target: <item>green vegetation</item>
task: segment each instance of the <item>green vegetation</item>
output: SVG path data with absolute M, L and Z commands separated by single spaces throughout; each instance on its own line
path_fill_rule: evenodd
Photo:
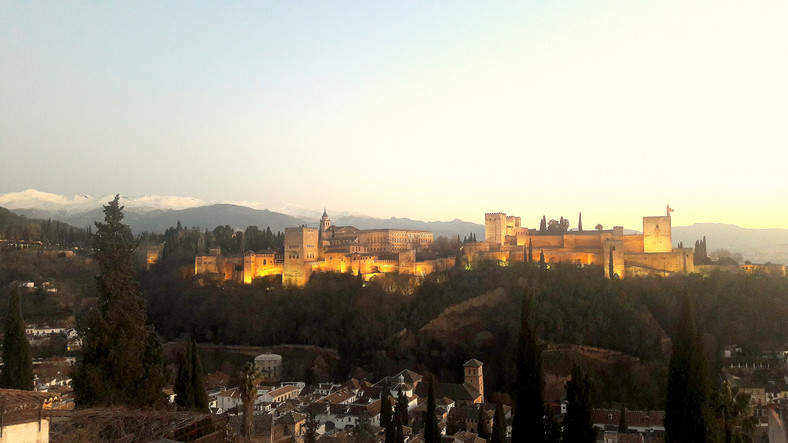
M 532 298 L 527 291 L 523 301 L 520 330 L 518 342 L 517 364 L 516 407 L 512 427 L 512 441 L 527 441 L 529 436 L 537 436 L 536 441 L 543 440 L 537 437 L 545 434 L 544 413 L 545 404 L 543 396 L 544 378 L 542 369 L 541 348 L 535 333 L 532 305 Z
M 176 404 L 182 408 L 193 409 L 204 412 L 208 412 L 209 408 L 207 392 L 205 390 L 203 370 L 195 341 L 191 340 L 187 345 L 183 353 L 179 354 L 179 362 L 176 380 L 174 385 L 174 389 L 176 396 Z
M 682 309 L 676 333 L 674 337 L 669 367 L 665 421 L 666 443 L 697 442 L 705 442 L 709 436 L 710 421 L 710 383 L 703 349 L 702 336 L 696 327 L 689 297 L 683 297 Z
M 424 439 L 425 443 L 438 443 L 441 441 L 439 425 L 436 413 L 436 403 L 434 389 L 434 381 L 432 377 L 428 375 L 428 395 L 427 404 L 424 421 L 425 425 L 424 430 Z
M 571 379 L 565 385 L 567 404 L 567 412 L 564 418 L 563 425 L 563 441 L 566 443 L 592 443 L 596 441 L 596 431 L 593 425 L 593 418 L 592 413 L 593 409 L 591 392 L 592 388 L 592 384 L 589 374 L 585 373 L 577 364 L 572 369 Z
M 444 381 L 461 381 L 458 368 L 471 357 L 485 362 L 485 392 L 514 392 L 519 316 L 511 314 L 520 310 L 524 282 L 533 282 L 537 337 L 547 342 L 599 347 L 623 353 L 606 357 L 584 357 L 575 352 L 552 350 L 544 354 L 546 370 L 561 376 L 569 375 L 573 362 L 582 363 L 594 380 L 593 402 L 600 407 L 618 408 L 622 403 L 633 409 L 659 409 L 665 406 L 667 359 L 662 347 L 676 329 L 681 294 L 693 293 L 698 323 L 719 345 L 736 343 L 748 352 L 775 349 L 788 341 L 788 279 L 769 276 L 720 273 L 613 280 L 604 278 L 601 267 L 578 267 L 567 264 L 553 264 L 542 272 L 537 263 L 516 263 L 506 267 L 482 263 L 470 270 L 456 269 L 429 275 L 407 296 L 385 278 L 359 286 L 354 275 L 318 272 L 303 289 L 265 289 L 252 285 L 200 286 L 196 280 L 185 279 L 172 267 L 163 266 L 142 274 L 142 284 L 148 301 L 150 320 L 167 340 L 193 335 L 200 342 L 264 346 L 284 343 L 307 344 L 337 349 L 342 359 L 330 363 L 328 378 L 343 381 L 350 373 L 374 379 L 408 368 L 432 372 Z M 459 317 L 445 317 L 445 309 L 471 303 Z M 495 302 L 481 302 L 496 289 L 502 294 Z
M 32 368 L 32 361 L 30 349 L 25 333 L 25 326 L 22 314 L 19 289 L 13 288 L 6 313 L 4 325 L 4 332 L 2 353 L 4 366 L 0 375 L 0 388 L 28 390 L 34 390 L 34 382 Z
M 59 221 L 32 219 L 17 215 L 5 208 L 0 207 L 0 240 L 18 240 L 28 242 L 40 241 L 45 246 L 55 246 L 62 249 L 68 249 L 74 247 L 89 247 L 92 236 L 89 228 L 77 228 Z
M 502 404 L 499 400 L 496 404 L 495 414 L 494 415 L 492 433 L 489 439 L 491 443 L 505 443 L 506 441 L 507 427 L 506 420 Z
M 96 261 L 99 267 L 97 282 L 99 294 L 98 307 L 89 311 L 79 324 L 78 329 L 83 340 L 83 358 L 73 377 L 75 400 L 79 406 L 119 404 L 135 407 L 152 406 L 161 401 L 164 382 L 163 354 L 158 335 L 146 326 L 145 300 L 139 290 L 135 274 L 135 252 L 128 226 L 122 223 L 123 214 L 117 197 L 104 207 L 105 223 L 96 222 L 97 231 L 93 243 Z
M 259 367 L 252 362 L 248 362 L 241 371 L 240 378 L 239 390 L 243 406 L 242 436 L 251 437 L 253 432 L 253 413 L 255 400 L 257 396 L 257 388 L 263 377 Z

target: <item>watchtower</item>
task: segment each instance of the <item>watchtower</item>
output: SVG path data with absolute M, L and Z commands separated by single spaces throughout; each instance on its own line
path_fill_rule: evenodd
M 463 365 L 464 367 L 464 383 L 478 391 L 481 395 L 481 402 L 484 403 L 484 394 L 483 371 L 483 363 L 475 359 L 471 359 Z

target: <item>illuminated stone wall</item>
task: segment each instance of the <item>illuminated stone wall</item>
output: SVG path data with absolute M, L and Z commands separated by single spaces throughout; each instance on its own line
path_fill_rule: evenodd
M 303 286 L 307 283 L 313 267 L 312 263 L 318 261 L 318 229 L 306 227 L 285 228 L 284 252 L 283 285 Z
M 694 261 L 694 250 L 691 248 L 676 248 L 670 252 L 658 253 L 651 253 L 629 254 L 625 255 L 626 265 L 626 271 L 628 276 L 680 274 L 695 272 Z
M 652 216 L 643 218 L 644 253 L 672 252 L 671 217 L 667 216 Z
M 507 215 L 503 213 L 487 213 L 485 216 L 485 241 L 490 244 L 500 246 L 504 245 L 506 238 Z
M 267 253 L 248 253 L 244 255 L 244 259 L 243 282 L 249 284 L 255 278 L 283 274 L 283 264 L 277 261 L 275 252 L 269 252 Z

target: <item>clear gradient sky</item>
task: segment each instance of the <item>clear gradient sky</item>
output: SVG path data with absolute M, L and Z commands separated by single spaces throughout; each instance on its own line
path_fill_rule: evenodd
M 483 213 L 500 211 L 523 216 L 527 226 L 537 226 L 539 218 L 570 217 L 573 228 L 580 210 L 587 228 L 597 222 L 639 229 L 641 215 L 663 215 L 666 203 L 675 208 L 674 225 L 708 222 L 734 223 L 745 227 L 788 227 L 788 2 L 664 1 L 660 2 L 597 1 L 442 2 L 302 1 L 258 2 L 1 2 L 0 12 L 0 193 L 34 189 L 63 194 L 183 195 L 212 200 L 286 201 L 309 207 L 354 211 L 374 216 L 483 222 Z

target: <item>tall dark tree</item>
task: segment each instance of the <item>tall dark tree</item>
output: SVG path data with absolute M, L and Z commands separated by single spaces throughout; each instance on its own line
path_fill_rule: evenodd
M 530 263 L 533 262 L 533 250 L 532 239 L 529 238 L 528 253 L 528 260 L 526 260 Z
M 395 414 L 395 432 L 394 443 L 404 443 L 405 439 L 403 425 L 401 418 L 399 414 Z
M 549 405 L 545 404 L 544 409 L 544 443 L 560 443 L 561 439 L 561 427 L 553 409 Z
M 540 250 L 540 258 L 539 263 L 540 269 L 546 269 L 545 258 L 543 250 Z
M 4 365 L 0 377 L 0 388 L 30 390 L 34 390 L 34 379 L 32 369 L 32 361 L 30 348 L 25 331 L 25 326 L 22 313 L 20 296 L 18 287 L 14 286 L 11 290 L 11 295 L 5 317 L 4 328 L 4 333 L 2 353 Z
M 537 339 L 531 305 L 533 301 L 530 289 L 526 289 L 523 299 L 520 330 L 518 342 L 516 399 L 516 408 L 513 422 L 512 441 L 531 441 L 531 436 L 544 436 L 544 406 L 543 393 L 544 381 L 543 377 L 541 349 Z
M 507 425 L 502 403 L 498 400 L 496 407 L 493 422 L 493 426 L 492 433 L 490 436 L 490 443 L 505 443 L 507 435 Z
M 176 378 L 173 389 L 176 396 L 175 401 L 177 405 L 183 408 L 194 408 L 194 394 L 193 375 L 191 351 L 191 346 L 187 344 L 183 352 L 178 354 L 178 368 Z
M 701 336 L 697 331 L 689 295 L 682 299 L 682 306 L 676 331 L 672 343 L 672 353 L 669 364 L 665 425 L 667 443 L 706 442 L 709 430 L 710 398 L 709 383 Z
M 614 257 L 613 253 L 614 251 L 614 247 L 610 245 L 609 252 L 609 259 L 608 268 L 609 278 L 613 279 L 615 277 L 614 266 Z
M 318 435 L 319 422 L 315 413 L 311 407 L 307 413 L 305 424 L 304 439 L 304 443 L 316 443 Z
M 385 443 L 393 443 L 395 438 L 395 420 L 392 411 L 392 407 L 389 392 L 385 389 L 381 394 L 381 426 L 385 431 Z
M 596 433 L 593 424 L 591 383 L 589 375 L 583 371 L 579 366 L 575 365 L 572 370 L 571 375 L 571 380 L 567 381 L 565 385 L 567 404 L 567 411 L 563 423 L 563 441 L 567 443 L 593 443 L 596 439 Z
M 580 211 L 578 218 L 578 232 L 582 232 L 583 231 L 582 220 L 582 214 Z
M 484 405 L 483 403 L 479 405 L 479 408 L 477 434 L 480 438 L 488 439 L 490 435 L 489 425 L 487 415 L 484 409 Z
M 546 216 L 542 216 L 544 217 L 541 219 L 539 231 L 543 233 L 547 231 L 547 225 Z
M 196 342 L 197 341 L 191 340 L 191 361 L 192 383 L 192 389 L 194 401 L 193 405 L 194 409 L 205 412 L 209 412 L 209 399 L 205 388 L 204 373 Z
M 626 417 L 626 409 L 624 405 L 622 404 L 620 412 L 620 417 L 618 429 L 618 433 L 622 433 L 623 434 L 628 432 L 628 427 Z
M 407 398 L 400 388 L 398 391 L 397 403 L 395 409 L 395 414 L 399 417 L 401 422 L 403 426 L 408 426 L 408 403 Z
M 135 274 L 135 252 L 129 227 L 122 223 L 124 209 L 119 204 L 119 195 L 104 207 L 105 221 L 95 223 L 97 229 L 93 239 L 94 256 L 99 268 L 97 279 L 98 293 L 98 308 L 91 310 L 78 326 L 83 342 L 83 361 L 75 372 L 73 379 L 76 404 L 82 406 L 108 404 L 122 404 L 137 407 L 154 405 L 162 399 L 162 388 L 165 381 L 163 367 L 164 358 L 159 338 L 152 329 L 146 326 L 145 302 L 139 290 Z
M 209 409 L 208 397 L 205 388 L 203 371 L 195 340 L 191 340 L 186 346 L 185 350 L 179 357 L 179 364 L 174 389 L 176 396 L 176 403 L 183 408 L 200 410 L 207 413 Z
M 428 383 L 428 393 L 427 406 L 424 419 L 425 425 L 424 443 L 438 443 L 441 441 L 439 425 L 436 414 L 436 403 L 434 389 L 434 381 L 432 376 L 429 376 Z

